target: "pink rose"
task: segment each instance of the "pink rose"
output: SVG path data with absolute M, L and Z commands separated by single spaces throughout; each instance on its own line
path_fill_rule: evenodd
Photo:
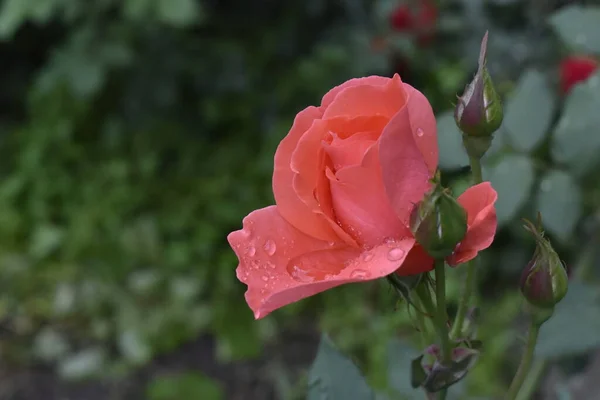
M 413 206 L 422 199 L 437 168 L 438 152 L 435 117 L 429 103 L 423 95 L 396 76 L 390 78 L 375 76 L 350 80 L 330 90 L 323 98 L 320 107 L 308 107 L 298 114 L 290 131 L 277 148 L 274 162 L 273 189 L 276 205 L 253 211 L 243 221 L 243 229 L 230 233 L 228 240 L 240 260 L 237 272 L 238 279 L 248 285 L 246 300 L 258 320 L 280 307 L 342 284 L 377 279 L 395 272 L 400 275 L 418 274 L 432 269 L 433 261 L 416 243 L 407 225 Z M 466 237 L 447 260 L 452 266 L 471 259 L 491 244 L 497 226 L 494 205 L 497 195 L 488 182 L 469 188 L 458 200 L 467 211 L 469 228 Z

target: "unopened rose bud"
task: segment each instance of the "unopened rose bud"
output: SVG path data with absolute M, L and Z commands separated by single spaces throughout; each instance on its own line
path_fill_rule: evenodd
M 463 140 L 470 156 L 481 157 L 487 150 L 491 144 L 491 136 L 501 125 L 503 118 L 503 110 L 500 98 L 496 91 L 490 75 L 486 67 L 487 31 L 482 42 L 477 73 L 472 81 L 467 86 L 463 95 L 458 98 L 458 102 L 455 108 L 454 117 L 457 125 L 463 133 Z
M 436 185 L 413 210 L 410 217 L 410 227 L 416 240 L 431 257 L 438 259 L 448 257 L 453 253 L 456 247 L 463 239 L 467 230 L 467 214 L 463 207 L 451 196 L 447 190 Z
M 536 241 L 536 249 L 532 258 L 523 272 L 520 283 L 521 291 L 529 303 L 536 307 L 543 309 L 551 309 L 566 296 L 568 288 L 568 278 L 566 270 L 557 253 L 555 252 L 550 243 L 544 236 L 539 223 L 537 227 L 527 220 L 525 228 L 532 233 Z

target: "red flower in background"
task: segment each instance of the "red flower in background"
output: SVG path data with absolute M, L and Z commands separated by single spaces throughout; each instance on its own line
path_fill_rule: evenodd
M 599 63 L 596 59 L 588 56 L 569 56 L 561 61 L 560 66 L 560 78 L 561 90 L 563 94 L 567 94 L 575 85 L 586 80 L 598 69 Z
M 394 30 L 405 33 L 412 33 L 416 35 L 419 44 L 424 46 L 430 44 L 434 37 L 434 30 L 438 17 L 438 10 L 436 5 L 433 0 L 418 0 L 413 4 L 402 4 L 391 13 L 390 22 Z

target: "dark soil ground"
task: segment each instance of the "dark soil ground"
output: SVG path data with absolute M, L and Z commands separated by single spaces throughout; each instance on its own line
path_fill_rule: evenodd
M 125 379 L 115 382 L 90 381 L 75 383 L 61 381 L 51 368 L 35 368 L 24 370 L 15 370 L 4 365 L 0 365 L 0 400 L 145 400 L 144 391 L 148 383 L 157 377 L 174 373 L 199 371 L 220 382 L 225 390 L 227 400 L 278 400 L 273 383 L 264 369 L 275 356 L 293 372 L 308 367 L 314 358 L 319 340 L 318 332 L 311 331 L 301 333 L 297 332 L 284 334 L 278 343 L 267 347 L 262 358 L 258 360 L 220 364 L 215 358 L 215 344 L 213 338 L 204 336 L 182 346 L 176 351 L 156 358 L 148 365 Z

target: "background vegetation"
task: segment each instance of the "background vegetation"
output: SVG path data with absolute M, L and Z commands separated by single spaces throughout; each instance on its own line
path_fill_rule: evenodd
M 327 89 L 351 77 L 400 72 L 404 80 L 426 93 L 439 116 L 441 164 L 457 195 L 468 183 L 467 161 L 448 109 L 474 73 L 481 36 L 490 29 L 489 68 L 506 100 L 504 124 L 486 161 L 485 175 L 500 193 L 498 212 L 502 227 L 494 248 L 486 252 L 479 276 L 482 302 L 479 333 L 485 344 L 485 355 L 455 395 L 493 398 L 503 394 L 518 360 L 521 300 L 516 289 L 519 273 L 530 257 L 533 244 L 520 228 L 519 218 L 542 211 L 548 232 L 575 276 L 567 298 L 542 333 L 537 370 L 542 398 L 574 399 L 598 371 L 594 350 L 600 343 L 598 226 L 600 189 L 597 172 L 600 147 L 600 75 L 596 74 L 566 94 L 559 89 L 559 64 L 566 56 L 600 56 L 600 6 L 597 1 L 473 0 L 420 1 L 364 0 L 282 2 L 265 0 L 4 0 L 0 5 L 0 318 L 2 322 L 0 397 L 10 399 L 150 399 L 303 399 L 307 384 L 306 370 L 316 351 L 320 331 L 327 331 L 339 347 L 351 354 L 374 387 L 417 399 L 407 384 L 408 361 L 414 352 L 411 318 L 400 305 L 384 282 L 344 287 L 285 308 L 256 323 L 243 299 L 244 286 L 235 279 L 236 258 L 224 239 L 249 211 L 272 203 L 270 184 L 273 152 L 299 110 L 318 101 Z M 462 271 L 456 269 L 450 281 L 450 299 L 456 301 Z

